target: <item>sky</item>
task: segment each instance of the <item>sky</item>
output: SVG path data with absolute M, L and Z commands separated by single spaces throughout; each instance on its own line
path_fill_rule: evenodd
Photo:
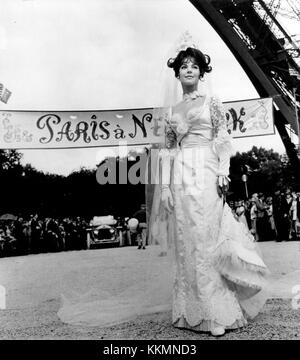
M 164 59 L 168 51 L 180 35 L 187 30 L 194 36 L 200 49 L 211 56 L 213 69 L 211 80 L 214 89 L 223 101 L 231 101 L 257 98 L 258 94 L 241 67 L 223 42 L 214 30 L 188 0 L 0 0 L 1 5 L 0 20 L 0 81 L 13 93 L 7 104 L 0 103 L 0 110 L 97 110 L 128 109 L 154 107 L 159 105 L 158 92 L 161 85 L 161 72 L 165 64 Z M 93 168 L 107 153 L 108 149 L 95 148 L 91 149 L 47 150 L 23 150 L 22 164 L 28 163 L 42 171 L 66 175 L 82 167 Z M 246 151 L 251 149 L 253 145 L 271 148 L 280 153 L 285 151 L 280 137 L 276 134 L 272 135 L 232 140 L 235 151 Z

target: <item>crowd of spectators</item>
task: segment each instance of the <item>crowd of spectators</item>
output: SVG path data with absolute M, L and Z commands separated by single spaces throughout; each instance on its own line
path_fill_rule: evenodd
M 91 222 L 80 217 L 59 219 L 57 218 L 43 218 L 36 214 L 31 216 L 26 220 L 21 217 L 17 217 L 16 219 L 0 220 L 0 257 L 34 254 L 50 252 L 55 252 L 73 250 L 80 250 L 89 248 L 87 237 L 87 233 L 91 228 Z M 119 229 L 122 233 L 122 240 L 119 245 L 138 245 L 138 237 L 129 231 L 127 222 L 129 218 L 117 217 L 115 227 Z
M 270 240 L 283 241 L 295 240 L 300 239 L 300 193 L 292 191 L 291 189 L 287 189 L 283 191 L 278 190 L 271 196 L 266 197 L 263 193 L 254 193 L 251 198 L 247 200 L 231 201 L 229 203 L 238 220 L 244 222 L 251 231 L 256 241 L 266 241 Z
M 53 218 L 41 218 L 36 214 L 30 216 L 30 219 L 26 220 L 21 217 L 14 220 L 10 220 L 0 221 L 0 257 L 6 256 L 34 254 L 48 252 L 52 252 L 87 249 L 87 230 L 89 223 L 82 217 L 57 219 Z M 267 197 L 262 193 L 254 193 L 251 198 L 247 200 L 229 201 L 230 206 L 237 219 L 245 224 L 250 230 L 257 241 L 263 241 L 274 240 L 279 241 L 300 240 L 300 194 L 288 189 L 284 191 L 277 190 L 272 196 Z M 127 225 L 124 219 L 118 219 L 118 224 L 124 226 L 124 231 L 127 230 Z M 132 245 L 132 241 L 128 241 L 128 245 Z
M 6 256 L 34 254 L 46 252 L 53 252 L 69 250 L 76 250 L 85 249 L 87 245 L 86 240 L 86 230 L 88 223 L 83 219 L 79 217 L 75 219 L 67 218 L 60 219 L 50 218 L 41 218 L 37 214 L 30 216 L 30 219 L 26 220 L 20 217 L 14 220 L 6 220 L 0 222 L 0 257 Z

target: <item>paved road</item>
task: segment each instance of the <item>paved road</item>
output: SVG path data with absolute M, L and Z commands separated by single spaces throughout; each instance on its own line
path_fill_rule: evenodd
M 78 284 L 78 291 L 88 291 L 95 282 L 111 294 L 123 287 L 138 283 L 147 275 L 143 270 L 152 249 L 138 251 L 134 246 L 124 248 L 115 248 L 32 255 L 0 259 L 0 284 L 5 287 L 7 293 L 5 310 L 0 310 L 0 339 L 7 339 L 187 339 L 212 339 L 209 335 L 174 329 L 170 323 L 171 315 L 170 310 L 159 314 L 141 316 L 136 320 L 120 325 L 106 328 L 92 327 L 82 327 L 63 324 L 56 315 L 60 305 L 60 294 L 66 292 L 71 280 L 73 288 Z M 245 328 L 227 333 L 222 339 L 300 339 L 300 310 L 292 307 L 292 290 L 295 285 L 300 285 L 300 251 L 299 242 L 266 242 L 259 244 L 265 261 L 272 273 L 270 284 L 270 298 L 259 316 Z

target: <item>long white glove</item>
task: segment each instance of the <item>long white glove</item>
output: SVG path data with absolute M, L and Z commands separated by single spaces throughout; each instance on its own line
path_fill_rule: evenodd
M 165 149 L 161 151 L 160 152 L 161 163 L 162 177 L 162 186 L 161 199 L 164 207 L 168 212 L 172 212 L 173 210 L 174 205 L 173 196 L 170 188 L 171 178 L 171 152 L 169 149 Z
M 228 177 L 229 173 L 230 159 L 229 153 L 227 153 L 224 148 L 223 150 L 219 155 L 219 168 L 217 174 L 217 190 L 220 197 L 221 197 L 226 194 L 229 189 L 230 178 Z
M 222 149 L 224 150 L 220 153 L 219 154 L 219 165 L 217 175 L 220 176 L 228 176 L 229 174 L 230 161 L 230 157 L 228 153 L 227 153 L 225 149 Z
M 162 188 L 162 192 L 161 197 L 163 204 L 165 208 L 168 212 L 172 212 L 174 207 L 174 202 L 172 193 L 170 187 L 166 185 L 163 185 Z

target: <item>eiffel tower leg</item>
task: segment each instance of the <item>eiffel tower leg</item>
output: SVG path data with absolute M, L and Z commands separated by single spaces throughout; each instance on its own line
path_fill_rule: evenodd
M 279 112 L 274 112 L 274 119 L 275 125 L 280 135 L 286 150 L 287 155 L 294 170 L 297 177 L 298 183 L 300 183 L 300 160 L 297 155 L 297 150 L 295 146 L 292 142 L 289 136 L 284 123 L 284 120 Z

